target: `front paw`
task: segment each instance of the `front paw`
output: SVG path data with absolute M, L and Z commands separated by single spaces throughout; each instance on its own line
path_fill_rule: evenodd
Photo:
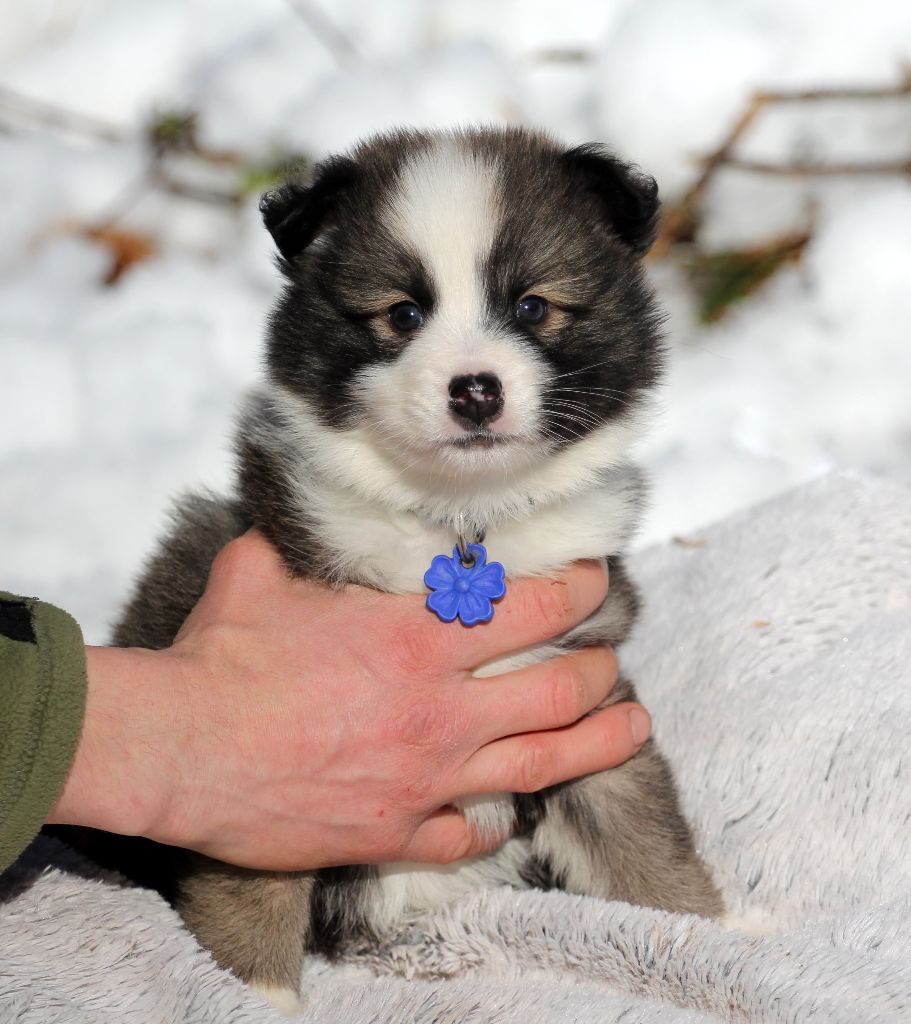
M 304 1011 L 304 1005 L 297 992 L 290 988 L 273 985 L 266 983 L 250 983 L 250 988 L 256 993 L 275 1007 L 284 1015 L 288 1017 L 295 1017 Z

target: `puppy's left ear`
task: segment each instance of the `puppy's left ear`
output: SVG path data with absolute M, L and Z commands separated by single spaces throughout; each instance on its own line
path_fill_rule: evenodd
M 290 182 L 265 193 L 260 200 L 259 208 L 265 225 L 271 234 L 284 261 L 291 261 L 309 246 L 322 228 L 330 219 L 344 191 L 352 186 L 357 177 L 357 166 L 354 161 L 344 157 L 334 157 L 318 165 L 310 186 Z
M 570 173 L 590 192 L 598 198 L 603 206 L 608 224 L 615 234 L 638 255 L 644 255 L 653 243 L 657 230 L 659 206 L 658 187 L 654 179 L 641 173 L 632 166 L 623 162 L 595 143 L 576 147 L 562 154 L 561 160 Z

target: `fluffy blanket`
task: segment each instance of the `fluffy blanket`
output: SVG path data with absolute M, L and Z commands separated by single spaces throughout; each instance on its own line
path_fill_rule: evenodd
M 840 476 L 816 483 L 677 543 L 641 553 L 632 566 L 647 598 L 645 614 L 622 658 L 656 721 L 656 732 L 677 773 L 685 807 L 733 913 L 761 923 L 763 935 L 726 931 L 715 923 L 560 893 L 497 891 L 479 893 L 436 914 L 388 946 L 333 964 L 311 959 L 306 971 L 307 1009 L 302 1019 L 313 1022 L 458 1024 L 751 1021 L 890 1022 L 911 1021 L 911 669 L 911 493 L 885 483 Z M 0 881 L 0 1020 L 39 1024 L 109 1021 L 253 1023 L 280 1020 L 279 1014 L 211 963 L 166 904 L 150 893 L 125 887 L 50 840 L 39 840 Z

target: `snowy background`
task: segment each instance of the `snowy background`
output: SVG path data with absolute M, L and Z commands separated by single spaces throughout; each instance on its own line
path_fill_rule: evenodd
M 271 168 L 289 156 L 319 157 L 385 125 L 512 121 L 547 127 L 569 142 L 604 140 L 658 178 L 668 208 L 684 194 L 756 89 L 895 88 L 911 68 L 911 5 L 904 0 L 560 0 L 387 0 L 380 2 L 277 0 L 0 0 L 0 532 L 0 586 L 57 602 L 78 616 L 90 641 L 101 643 L 175 491 L 201 482 L 219 488 L 229 479 L 226 441 L 237 396 L 257 373 L 263 316 L 277 287 L 268 237 L 257 221 L 256 196 Z M 911 175 L 887 170 L 911 159 L 911 96 L 774 104 L 762 110 L 736 147 L 737 158 L 774 164 L 865 165 L 864 173 L 785 175 L 724 165 L 713 175 L 699 208 L 698 231 L 649 266 L 669 316 L 672 362 L 659 419 L 641 454 L 655 481 L 653 508 L 640 540 L 697 535 L 706 522 L 837 467 L 853 467 L 911 482 Z M 752 252 L 793 235 L 809 237 L 800 254 L 711 324 L 701 322 L 692 261 L 722 251 Z M 189 111 L 197 115 L 193 129 L 172 130 Z M 117 252 L 126 269 L 108 285 Z

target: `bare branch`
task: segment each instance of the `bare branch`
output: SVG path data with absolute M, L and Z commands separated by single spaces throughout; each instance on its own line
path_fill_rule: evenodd
M 126 184 L 113 199 L 108 202 L 104 210 L 92 218 L 92 225 L 94 230 L 105 231 L 113 229 L 114 225 L 129 213 L 155 186 L 155 167 L 152 163 Z
M 720 167 L 724 166 L 762 173 L 790 176 L 867 174 L 910 174 L 911 160 L 863 164 L 825 164 L 793 163 L 781 165 L 759 161 L 742 160 L 733 156 L 733 149 L 761 111 L 771 105 L 831 101 L 862 101 L 911 98 L 911 72 L 905 71 L 900 82 L 892 86 L 870 87 L 829 87 L 799 90 L 759 90 L 748 100 L 742 113 L 718 147 L 704 160 L 698 177 L 675 206 L 671 207 L 664 216 L 658 238 L 650 254 L 650 259 L 660 259 L 675 243 L 693 240 L 698 226 L 698 211 L 709 183 Z
M 535 64 L 588 64 L 594 62 L 596 56 L 595 52 L 579 47 L 554 47 L 531 51 L 521 55 L 518 59 L 520 63 Z
M 290 6 L 306 25 L 311 32 L 329 51 L 340 66 L 345 67 L 358 60 L 359 56 L 353 43 L 344 31 L 340 29 L 315 0 L 287 0 Z
M 804 90 L 783 91 L 775 90 L 761 90 L 759 94 L 765 102 L 779 104 L 839 100 L 877 100 L 893 98 L 902 98 L 911 95 L 911 77 L 905 76 L 903 81 L 893 86 L 869 87 L 854 86 L 819 88 Z
M 159 185 L 170 194 L 203 203 L 232 207 L 236 207 L 243 201 L 243 196 L 238 190 L 226 190 L 207 187 L 179 181 L 166 175 L 162 175 L 158 180 Z
M 809 163 L 776 164 L 764 161 L 729 158 L 724 161 L 725 166 L 745 171 L 783 176 L 805 177 L 816 176 L 883 175 L 906 174 L 911 175 L 911 160 L 886 162 L 829 164 Z
M 31 123 L 36 123 L 49 128 L 98 139 L 102 141 L 120 143 L 127 141 L 128 134 L 118 127 L 101 119 L 27 97 L 4 86 L 0 86 L 0 108 L 10 112 L 14 118 L 22 118 Z
M 701 173 L 676 206 L 671 208 L 663 217 L 659 234 L 650 254 L 652 259 L 660 259 L 675 242 L 691 239 L 695 232 L 697 220 L 697 208 L 710 181 L 720 165 L 728 158 L 733 148 L 767 102 L 762 93 L 757 93 L 751 97 L 742 113 L 718 148 L 704 161 Z

